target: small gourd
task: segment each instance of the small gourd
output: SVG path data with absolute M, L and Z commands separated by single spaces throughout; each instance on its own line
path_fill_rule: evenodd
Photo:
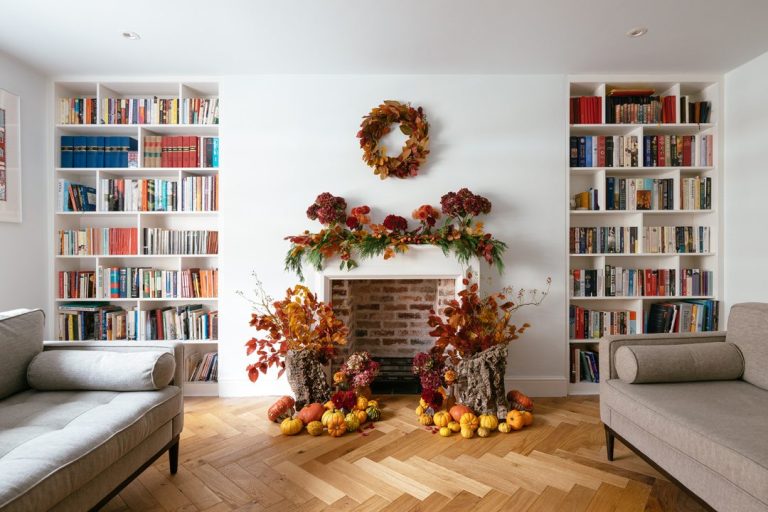
M 462 437 L 466 439 L 470 439 L 474 436 L 475 430 L 471 428 L 464 426 L 462 426 L 460 432 Z
M 449 412 L 451 416 L 455 421 L 459 422 L 463 414 L 468 413 L 473 413 L 472 409 L 465 405 L 461 404 L 457 404 L 450 408 Z
M 429 406 L 426 401 L 422 398 L 420 398 L 419 402 L 419 406 L 423 408 L 423 409 L 427 409 Z
M 451 419 L 450 414 L 446 411 L 437 411 L 433 416 L 433 421 L 436 427 L 447 427 Z
M 311 421 L 306 427 L 308 433 L 313 436 L 318 436 L 322 434 L 324 427 L 320 421 Z
M 485 427 L 480 427 L 477 429 L 477 433 L 478 437 L 483 438 L 489 437 L 491 433 L 491 430 Z
M 415 412 L 416 416 L 419 417 L 425 412 L 425 408 L 422 406 L 420 405 L 416 407 Z
M 358 396 L 357 398 L 356 405 L 356 409 L 359 410 L 363 410 L 363 411 L 367 408 L 368 404 L 368 399 L 364 396 Z
M 460 419 L 460 424 L 462 428 L 467 427 L 474 431 L 479 427 L 479 422 L 477 416 L 473 413 L 469 412 L 462 415 Z
M 370 405 L 370 401 L 369 400 L 369 405 L 366 410 L 367 416 L 369 420 L 373 422 L 378 421 L 381 417 L 381 413 L 378 407 Z
M 450 421 L 447 426 L 452 432 L 456 433 L 460 431 L 461 427 L 460 423 L 459 423 L 455 421 Z
M 329 400 L 324 404 L 324 408 L 327 410 L 334 410 L 335 408 L 333 401 Z
M 423 414 L 419 416 L 419 422 L 420 424 L 425 426 L 429 426 L 433 424 L 433 416 L 428 414 Z
M 322 426 L 327 426 L 331 418 L 338 416 L 343 422 L 344 416 L 340 411 L 332 410 L 327 410 L 323 415 L 321 419 Z
M 335 437 L 340 437 L 345 433 L 347 429 L 345 419 L 343 415 L 339 413 L 340 414 L 334 414 L 329 420 L 327 426 L 328 432 L 330 436 Z
M 354 411 L 358 419 L 359 424 L 362 425 L 368 420 L 367 414 L 365 410 L 357 410 L 359 411 Z
M 521 430 L 524 426 L 524 420 L 523 416 L 520 411 L 516 410 L 511 410 L 507 415 L 506 419 L 506 423 L 511 427 L 511 429 L 516 431 Z
M 368 405 L 370 407 L 374 407 L 379 408 L 379 405 L 377 400 L 370 400 L 369 398 Z
M 498 431 L 501 433 L 508 433 L 512 430 L 509 424 L 505 422 L 500 422 L 498 426 Z
M 267 413 L 269 421 L 277 422 L 291 415 L 295 402 L 293 398 L 289 396 L 284 396 L 279 399 L 269 408 Z
M 495 430 L 498 426 L 499 422 L 497 416 L 493 415 L 484 414 L 479 417 L 479 422 L 480 426 L 485 428 L 491 431 Z
M 346 427 L 347 432 L 354 432 L 358 430 L 360 425 L 359 419 L 355 413 L 351 412 L 346 415 L 345 419 Z
M 281 422 L 280 427 L 282 434 L 287 435 L 295 435 L 301 432 L 303 428 L 304 424 L 300 419 L 296 418 L 286 418 Z
M 522 411 L 522 415 L 524 420 L 524 426 L 528 426 L 532 424 L 534 419 L 533 415 L 531 412 L 527 411 Z
M 451 429 L 446 426 L 439 428 L 439 432 L 440 436 L 445 437 L 449 437 L 454 433 Z

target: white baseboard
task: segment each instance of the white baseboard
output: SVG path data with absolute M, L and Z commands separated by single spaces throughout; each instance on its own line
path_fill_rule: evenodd
M 568 393 L 568 380 L 564 378 L 554 377 L 539 377 L 517 378 L 511 378 L 507 377 L 505 380 L 505 386 L 507 390 L 517 389 L 529 396 L 534 397 L 565 397 Z

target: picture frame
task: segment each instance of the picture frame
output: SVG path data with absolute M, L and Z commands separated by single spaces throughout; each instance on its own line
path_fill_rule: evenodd
M 22 223 L 21 151 L 20 136 L 20 97 L 0 88 L 0 222 Z

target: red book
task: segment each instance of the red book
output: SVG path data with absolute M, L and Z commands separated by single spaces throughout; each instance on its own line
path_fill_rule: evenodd
M 598 136 L 597 139 L 598 145 L 598 149 L 597 153 L 598 157 L 597 166 L 600 167 L 605 167 L 606 163 L 606 151 L 605 136 Z
M 199 147 L 200 139 L 198 136 L 191 137 L 192 140 L 190 156 L 190 160 L 189 167 L 199 167 L 199 160 L 197 156 L 199 151 Z
M 184 148 L 184 141 L 185 137 L 181 136 L 175 136 L 174 153 L 174 167 L 182 167 L 182 160 Z
M 645 269 L 645 273 L 644 294 L 646 296 L 650 296 L 654 295 L 653 291 L 652 280 L 652 269 Z
M 657 166 L 662 167 L 666 165 L 665 144 L 665 137 L 660 135 L 657 138 Z
M 692 166 L 691 149 L 691 140 L 692 136 L 683 136 L 683 161 L 682 166 Z
M 160 340 L 166 339 L 164 338 L 163 319 L 162 310 L 159 309 L 155 310 L 157 329 L 157 339 Z
M 587 113 L 586 102 L 585 102 L 583 97 L 579 98 L 579 120 L 580 124 L 586 124 L 587 117 Z

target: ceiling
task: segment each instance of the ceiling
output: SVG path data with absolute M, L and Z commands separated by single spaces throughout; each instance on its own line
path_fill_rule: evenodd
M 768 50 L 768 0 L 524 0 L 145 0 L 0 0 L 0 49 L 48 74 L 197 74 L 204 75 L 254 73 L 415 74 L 422 73 L 718 73 L 728 71 Z M 635 26 L 648 26 L 648 35 L 637 39 L 627 38 L 624 33 Z M 121 38 L 122 31 L 139 32 L 142 40 L 132 41 Z

